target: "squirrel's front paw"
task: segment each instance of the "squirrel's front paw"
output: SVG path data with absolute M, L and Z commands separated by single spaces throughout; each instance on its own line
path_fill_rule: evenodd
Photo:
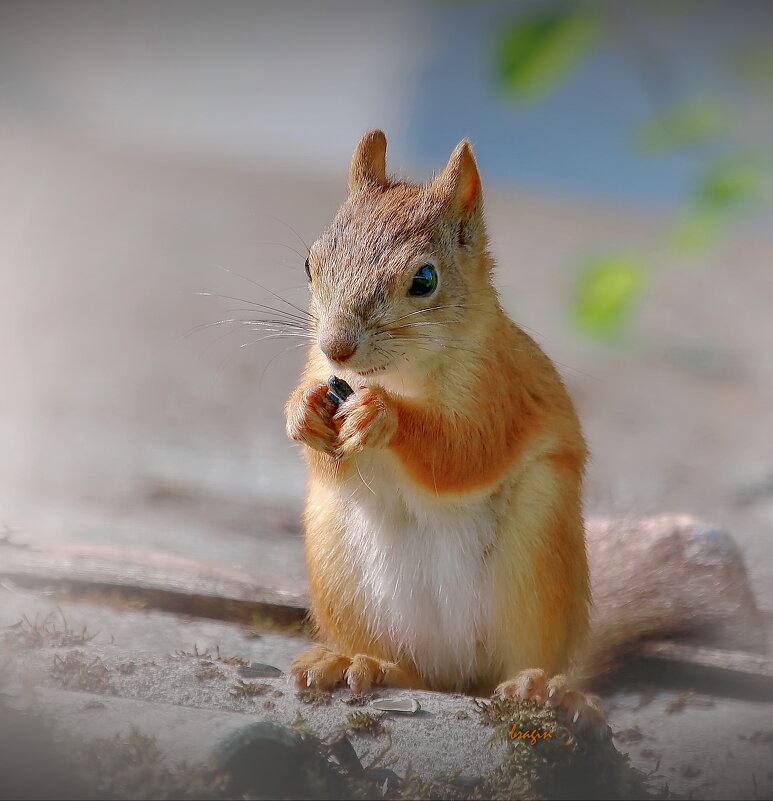
M 311 447 L 331 455 L 335 455 L 338 439 L 338 423 L 333 419 L 338 407 L 328 398 L 328 388 L 326 384 L 320 384 L 304 391 L 297 397 L 291 398 L 286 407 L 287 431 L 289 438 L 299 442 L 303 442 Z
M 344 456 L 360 452 L 364 447 L 381 448 L 388 446 L 397 430 L 397 412 L 392 404 L 387 391 L 376 387 L 367 387 L 359 389 L 341 404 L 335 416 L 341 423 L 338 435 L 338 454 Z

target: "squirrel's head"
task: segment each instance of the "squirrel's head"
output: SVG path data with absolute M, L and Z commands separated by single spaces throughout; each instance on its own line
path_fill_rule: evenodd
M 349 173 L 349 195 L 328 230 L 312 245 L 306 265 L 311 289 L 311 311 L 315 319 L 317 344 L 335 373 L 340 368 L 363 376 L 393 370 L 399 373 L 407 363 L 416 366 L 463 348 L 471 326 L 469 318 L 482 299 L 481 294 L 492 292 L 479 175 L 469 143 L 465 139 L 455 148 L 444 170 L 425 186 L 390 179 L 386 173 L 386 137 L 376 129 L 364 135 L 355 150 Z

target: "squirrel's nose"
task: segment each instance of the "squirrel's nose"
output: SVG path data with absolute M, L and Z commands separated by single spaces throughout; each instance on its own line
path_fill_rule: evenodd
M 355 352 L 357 348 L 357 342 L 353 343 L 349 340 L 333 336 L 334 337 L 326 337 L 320 341 L 320 347 L 324 354 L 331 360 L 340 363 L 347 361 Z

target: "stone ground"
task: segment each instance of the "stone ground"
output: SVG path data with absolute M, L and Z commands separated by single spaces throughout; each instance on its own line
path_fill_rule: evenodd
M 303 249 L 288 224 L 308 242 L 324 227 L 342 198 L 346 164 L 336 180 L 238 164 L 202 164 L 120 151 L 29 130 L 0 116 L 0 332 L 5 380 L 0 399 L 0 522 L 13 541 L 115 546 L 195 558 L 249 573 L 268 586 L 298 592 L 305 588 L 298 519 L 304 480 L 299 454 L 283 437 L 282 406 L 300 370 L 303 355 L 282 342 L 253 343 L 238 331 L 221 339 L 224 324 L 183 336 L 193 326 L 247 314 L 253 302 L 273 302 L 271 294 L 219 266 L 244 274 L 299 303 L 304 303 Z M 566 325 L 566 305 L 577 258 L 600 249 L 639 247 L 656 252 L 667 221 L 642 211 L 502 192 L 494 186 L 487 194 L 489 222 L 504 305 L 556 358 L 578 406 L 593 453 L 588 486 L 588 512 L 610 516 L 684 511 L 731 530 L 745 554 L 753 587 L 763 609 L 773 610 L 773 402 L 771 236 L 764 228 L 730 237 L 711 257 L 678 266 L 656 256 L 652 285 L 627 341 L 618 348 L 591 344 L 575 337 Z M 116 694 L 101 698 L 106 708 L 83 710 L 80 696 L 55 689 L 48 674 L 52 650 L 25 651 L 9 670 L 40 673 L 39 697 L 67 711 L 64 724 L 108 732 L 130 720 L 162 732 L 173 724 L 153 722 L 202 714 L 234 726 L 270 710 L 238 708 L 228 692 L 230 677 L 207 684 L 195 678 L 197 659 L 173 658 L 175 650 L 212 646 L 284 669 L 302 642 L 274 632 L 245 640 L 240 627 L 170 615 L 59 600 L 71 624 L 102 631 L 85 649 L 105 658 Z M 618 744 L 642 769 L 655 770 L 676 790 L 702 797 L 771 797 L 771 705 L 721 695 L 691 696 L 678 712 L 680 691 L 636 688 L 607 696 L 605 703 Z M 434 695 L 425 705 L 432 717 L 396 721 L 395 752 L 434 764 L 472 759 L 470 724 L 431 725 L 454 715 L 466 701 Z M 23 615 L 45 614 L 56 602 L 38 591 L 10 585 L 1 589 L 0 626 L 14 625 Z M 167 742 L 170 757 L 202 755 L 212 745 L 179 734 L 180 752 Z M 111 666 L 140 658 L 163 665 L 124 676 Z M 300 704 L 287 691 L 271 714 L 291 720 Z M 201 297 L 199 289 L 236 299 Z
M 59 730 L 89 737 L 108 737 L 135 729 L 155 737 L 168 760 L 205 764 L 227 735 L 258 719 L 289 725 L 300 715 L 311 729 L 324 737 L 345 723 L 348 715 L 359 708 L 345 704 L 351 693 L 337 690 L 329 706 L 315 706 L 301 701 L 286 677 L 247 679 L 269 685 L 263 695 L 247 698 L 233 695 L 240 676 L 229 657 L 270 664 L 285 672 L 295 654 L 309 643 L 304 637 L 145 610 L 48 598 L 45 593 L 7 583 L 0 587 L 0 632 L 5 635 L 3 689 L 26 708 L 37 709 L 52 717 Z M 769 706 L 756 700 L 684 692 L 684 688 L 661 689 L 641 682 L 605 695 L 604 702 L 616 746 L 641 770 L 652 775 L 655 787 L 665 784 L 676 794 L 701 798 L 773 798 L 772 737 Z M 426 692 L 394 693 L 382 690 L 380 697 L 408 695 L 419 700 L 422 710 L 416 716 L 389 715 L 393 744 L 389 754 L 392 769 L 402 776 L 409 765 L 426 776 L 458 770 L 473 777 L 494 768 L 504 752 L 487 744 L 491 732 L 479 724 L 471 698 Z M 97 658 L 107 669 L 107 684 L 92 692 L 64 688 L 52 671 L 53 662 L 77 650 L 88 664 Z M 30 630 L 23 618 L 39 623 L 49 614 L 52 631 L 67 628 L 77 636 L 84 631 L 94 639 L 62 648 L 48 645 L 20 647 L 18 635 Z M 383 740 L 355 734 L 351 739 L 363 764 L 368 764 L 384 746 Z

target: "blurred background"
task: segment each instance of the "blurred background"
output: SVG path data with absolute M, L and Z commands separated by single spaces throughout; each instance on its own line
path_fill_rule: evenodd
M 0 672 L 24 688 L 34 683 L 67 733 L 113 736 L 131 725 L 153 734 L 167 754 L 197 765 L 227 718 L 235 728 L 262 709 L 237 677 L 250 659 L 285 670 L 306 641 L 298 622 L 307 602 L 300 513 L 306 476 L 300 450 L 285 437 L 283 408 L 305 361 L 303 341 L 268 337 L 248 321 L 306 305 L 305 252 L 344 201 L 350 153 L 365 130 L 385 129 L 390 171 L 421 182 L 442 168 L 459 139 L 471 139 L 482 173 L 487 220 L 503 304 L 555 360 L 577 405 L 592 453 L 585 498 L 588 516 L 632 518 L 669 512 L 686 513 L 728 530 L 741 548 L 760 607 L 773 613 L 773 4 L 765 0 L 526 2 L 280 0 L 0 0 Z M 640 691 L 624 689 L 604 701 L 618 744 L 642 770 L 663 776 L 686 797 L 772 797 L 770 705 L 743 699 L 663 692 L 662 677 Z M 476 727 L 442 726 L 403 720 L 406 743 L 427 725 L 432 732 L 405 753 L 411 764 L 479 772 Z M 708 532 L 690 557 L 709 572 L 715 556 L 732 560 L 726 541 Z M 271 714 L 293 721 L 298 701 L 290 693 Z M 734 612 L 738 594 L 717 591 L 717 602 Z M 19 731 L 6 715 L 0 734 L 14 744 Z M 18 761 L 12 748 L 2 748 L 8 766 Z M 461 750 L 442 737 L 467 737 Z M 117 797 L 162 797 L 140 790 Z
M 558 363 L 579 407 L 592 450 L 588 500 L 589 513 L 635 515 L 669 510 L 688 511 L 729 527 L 744 542 L 757 590 L 772 607 L 770 535 L 773 518 L 773 359 L 770 190 L 773 92 L 773 9 L 767 2 L 491 3 L 437 2 L 7 2 L 0 3 L 0 323 L 4 380 L 0 401 L 0 500 L 4 525 L 38 536 L 134 542 L 209 557 L 213 549 L 247 559 L 256 501 L 287 506 L 292 521 L 303 493 L 304 475 L 297 449 L 285 439 L 282 408 L 299 372 L 304 352 L 222 320 L 249 319 L 251 303 L 280 303 L 268 290 L 300 305 L 306 302 L 303 255 L 343 201 L 349 156 L 361 133 L 377 125 L 387 131 L 391 169 L 420 181 L 442 166 L 459 138 L 470 137 L 480 162 L 499 283 L 506 306 Z M 217 499 L 183 521 L 184 499 Z M 219 504 L 236 515 L 224 531 Z
M 304 587 L 298 518 L 305 478 L 300 452 L 284 436 L 283 404 L 297 380 L 305 355 L 291 340 L 269 339 L 229 320 L 249 320 L 254 304 L 306 304 L 305 251 L 342 203 L 350 154 L 363 131 L 380 126 L 388 134 L 390 170 L 421 181 L 442 167 L 458 139 L 470 137 L 481 167 L 491 239 L 504 305 L 558 363 L 578 407 L 592 449 L 587 505 L 589 515 L 637 515 L 667 511 L 688 512 L 728 528 L 742 545 L 761 604 L 773 609 L 773 306 L 771 200 L 773 81 L 773 5 L 767 2 L 320 2 L 3 0 L 0 13 L 0 520 L 9 539 L 160 551 L 236 568 L 282 590 Z
M 285 437 L 282 408 L 303 363 L 303 351 L 220 320 L 249 319 L 251 303 L 305 303 L 304 248 L 322 231 L 343 199 L 349 156 L 361 133 L 375 126 L 387 131 L 391 170 L 420 181 L 442 166 L 459 138 L 470 137 L 481 165 L 493 249 L 505 305 L 558 363 L 580 409 L 593 454 L 588 487 L 588 513 L 633 515 L 672 510 L 690 512 L 730 528 L 745 546 L 757 592 L 773 608 L 771 533 L 773 522 L 773 298 L 770 196 L 773 96 L 773 9 L 768 2 L 443 3 L 115 1 L 0 2 L 0 337 L 4 380 L 0 400 L 0 508 L 5 526 L 39 536 L 137 543 L 210 558 L 213 551 L 249 562 L 259 502 L 286 507 L 292 529 L 305 483 L 300 453 Z

